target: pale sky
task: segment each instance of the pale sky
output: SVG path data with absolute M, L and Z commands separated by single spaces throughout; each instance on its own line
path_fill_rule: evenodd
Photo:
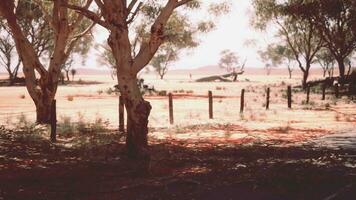
M 230 13 L 219 18 L 216 25 L 217 26 L 212 32 L 199 36 L 200 42 L 200 46 L 192 50 L 183 52 L 178 61 L 170 66 L 170 69 L 191 69 L 211 65 L 217 65 L 220 58 L 220 53 L 222 50 L 229 49 L 237 53 L 242 63 L 246 58 L 247 60 L 246 67 L 264 67 L 264 63 L 260 59 L 257 52 L 265 47 L 274 40 L 273 37 L 273 31 L 265 32 L 262 33 L 254 29 L 250 24 L 250 18 L 253 13 L 253 8 L 250 0 L 230 0 L 232 4 L 231 12 Z M 73 68 L 86 68 L 107 69 L 107 66 L 103 66 L 98 60 L 100 58 L 100 54 L 98 50 L 92 47 L 84 65 L 79 58 L 74 64 Z M 96 26 L 94 36 L 97 43 L 105 43 L 108 35 L 107 31 L 99 26 Z M 193 18 L 205 18 L 204 12 L 194 11 Z M 249 40 L 256 40 L 256 46 L 246 46 L 245 42 Z M 223 0 L 203 0 L 205 4 L 222 1 Z M 4 72 L 4 68 L 0 68 L 0 72 Z
M 180 56 L 180 60 L 172 65 L 170 69 L 184 69 L 195 68 L 210 65 L 216 65 L 219 61 L 221 51 L 225 49 L 229 49 L 235 52 L 239 55 L 241 62 L 246 58 L 247 60 L 246 67 L 263 67 L 264 65 L 260 60 L 257 51 L 273 41 L 273 32 L 264 33 L 254 30 L 254 28 L 250 26 L 250 18 L 253 13 L 253 8 L 250 0 L 233 0 L 231 13 L 224 16 L 219 19 L 215 30 L 200 37 L 200 46 L 192 50 L 187 51 Z M 102 67 L 97 61 L 98 52 L 94 48 L 88 57 L 85 67 Z M 95 37 L 98 42 L 105 42 L 107 37 L 107 32 L 101 28 L 98 27 L 96 32 Z M 256 46 L 245 46 L 246 41 L 252 39 L 256 40 Z M 212 0 L 206 0 L 203 2 L 216 2 Z

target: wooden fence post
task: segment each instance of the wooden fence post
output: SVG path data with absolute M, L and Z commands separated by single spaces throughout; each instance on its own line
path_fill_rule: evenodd
M 338 98 L 339 98 L 339 85 L 337 84 L 335 84 L 335 97 Z
M 326 84 L 324 83 L 322 86 L 322 100 L 325 100 Z
M 124 116 L 124 101 L 122 96 L 120 94 L 119 99 L 119 133 L 124 133 L 125 131 Z
M 244 96 L 245 92 L 245 89 L 242 89 L 241 92 L 240 109 L 240 113 L 243 113 L 244 109 L 244 105 L 245 103 L 244 98 L 245 100 Z
M 267 88 L 266 101 L 266 110 L 270 109 L 269 108 L 270 100 L 270 88 Z
M 53 100 L 51 106 L 51 133 L 50 138 L 51 142 L 56 142 L 56 132 L 57 124 L 56 107 L 56 100 Z
M 307 92 L 306 103 L 309 104 L 310 98 L 310 86 L 307 86 Z
M 169 93 L 168 97 L 169 95 L 169 118 L 170 124 L 173 124 L 174 123 L 173 108 L 173 100 L 172 93 Z
M 292 93 L 291 86 L 288 86 L 287 90 L 288 102 L 288 108 L 291 108 L 292 106 Z
M 209 119 L 213 119 L 213 102 L 212 91 L 210 91 L 208 92 L 209 104 Z

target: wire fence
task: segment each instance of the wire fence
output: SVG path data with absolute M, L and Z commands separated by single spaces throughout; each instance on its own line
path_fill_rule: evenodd
M 323 88 L 320 93 L 310 93 L 309 87 L 304 94 L 298 92 L 298 95 L 294 96 L 297 93 L 289 86 L 282 90 L 268 87 L 263 87 L 258 90 L 250 89 L 242 89 L 240 93 L 236 95 L 232 94 L 228 96 L 214 94 L 211 90 L 204 95 L 196 95 L 192 94 L 186 95 L 170 93 L 166 96 L 151 96 L 145 97 L 150 101 L 153 106 L 149 120 L 149 126 L 154 127 L 166 127 L 172 125 L 189 125 L 209 123 L 233 123 L 248 119 L 261 122 L 269 117 L 268 115 L 278 115 L 274 113 L 278 113 L 282 117 L 286 117 L 292 120 L 296 120 L 303 117 L 298 112 L 291 114 L 295 109 L 306 110 L 306 107 L 313 107 L 316 100 L 321 106 L 325 99 L 325 89 Z M 88 121 L 93 121 L 99 118 L 109 122 L 111 128 L 123 127 L 126 121 L 120 118 L 124 118 L 123 109 L 119 115 L 119 100 L 115 101 L 103 99 L 89 100 L 84 102 L 80 101 L 74 102 L 69 106 L 63 102 L 58 102 L 56 109 L 56 115 L 59 122 L 69 118 L 74 122 L 84 118 Z M 0 118 L 2 122 L 12 121 L 5 118 L 13 118 L 14 120 L 23 115 L 34 121 L 35 115 L 35 110 L 26 110 L 19 112 L 0 112 Z M 337 99 L 340 94 L 336 91 L 332 98 Z

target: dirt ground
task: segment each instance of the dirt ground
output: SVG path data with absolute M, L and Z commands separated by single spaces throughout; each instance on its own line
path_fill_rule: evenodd
M 356 141 L 356 109 L 355 102 L 345 97 L 337 99 L 328 93 L 325 101 L 321 101 L 321 94 L 311 93 L 310 105 L 302 102 L 307 98 L 303 92 L 293 92 L 293 108 L 288 110 L 285 95 L 287 85 L 299 85 L 299 77 L 290 80 L 282 76 L 259 76 L 247 75 L 241 77 L 238 83 L 196 83 L 184 76 L 174 76 L 162 81 L 150 76 L 145 77 L 145 82 L 154 85 L 157 90 L 166 90 L 174 94 L 174 125 L 169 125 L 168 116 L 168 98 L 160 96 L 146 96 L 153 106 L 149 127 L 150 146 L 152 154 L 151 159 L 142 161 L 131 160 L 126 157 L 123 142 L 124 138 L 116 132 L 118 101 L 117 96 L 107 91 L 116 83 L 105 76 L 81 76 L 77 79 L 99 81 L 103 84 L 61 86 L 58 91 L 57 100 L 59 122 L 69 117 L 74 122 L 84 118 L 88 121 L 93 121 L 97 118 L 107 120 L 112 131 L 86 135 L 75 138 L 70 138 L 60 135 L 57 144 L 48 143 L 48 135 L 36 135 L 12 132 L 0 127 L 0 199 L 354 199 L 356 192 Z M 30 120 L 34 120 L 34 106 L 24 87 L 0 87 L 0 125 L 11 126 L 22 114 Z M 214 99 L 214 119 L 208 120 L 207 90 L 213 91 Z M 246 91 L 246 104 L 244 114 L 239 114 L 240 92 L 243 87 Z M 264 108 L 266 87 L 271 87 L 271 98 L 270 111 Z
M 79 148 L 67 148 L 62 137 L 56 145 L 48 143 L 48 138 L 39 138 L 31 139 L 21 134 L 7 133 L 3 131 L 0 136 L 0 199 L 175 199 L 338 199 L 342 200 L 355 198 L 356 192 L 356 149 L 331 148 L 317 147 L 311 143 L 307 144 L 291 145 L 251 143 L 247 142 L 243 145 L 232 142 L 217 143 L 211 142 L 192 142 L 188 140 L 150 140 L 150 147 L 152 155 L 150 160 L 131 160 L 127 158 L 118 134 L 111 133 L 111 139 L 100 145 L 83 145 Z M 90 135 L 91 140 L 101 140 L 103 135 Z

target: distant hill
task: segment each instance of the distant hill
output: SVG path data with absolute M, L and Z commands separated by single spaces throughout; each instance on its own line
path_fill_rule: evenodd
M 209 66 L 205 66 L 193 69 L 186 69 L 170 70 L 167 74 L 174 75 L 190 75 L 188 74 L 197 75 L 216 75 L 228 73 L 225 70 L 216 65 L 207 65 Z M 245 75 L 266 75 L 266 70 L 263 68 L 253 67 L 249 66 L 251 67 L 245 67 Z M 288 71 L 286 67 L 278 67 L 280 68 L 275 68 L 271 70 L 271 75 L 288 75 Z M 310 74 L 322 74 L 322 69 L 320 68 L 311 68 L 310 70 Z M 295 67 L 293 73 L 294 74 L 301 74 L 301 72 L 299 68 Z
M 100 69 L 84 68 L 77 68 L 76 71 L 77 69 L 77 74 L 80 75 L 110 75 L 111 73 L 112 72 L 108 69 Z
M 169 70 L 167 75 L 190 75 L 188 74 L 197 75 L 218 75 L 227 73 L 225 70 L 216 65 L 206 65 L 208 66 L 197 67 L 199 68 L 187 69 L 177 69 Z M 77 68 L 77 74 L 80 75 L 110 75 L 111 71 L 108 69 L 103 69 L 81 68 Z M 244 75 L 266 75 L 266 71 L 264 68 L 250 67 L 245 67 L 245 71 Z M 286 67 L 278 67 L 280 68 L 276 68 L 272 69 L 271 75 L 288 75 L 288 72 Z M 322 74 L 322 69 L 320 68 L 311 68 L 310 73 L 311 75 L 318 74 Z M 301 72 L 299 68 L 295 67 L 293 73 L 294 75 L 301 74 Z M 147 74 L 155 74 L 152 71 Z M 335 74 L 337 74 L 337 69 L 335 69 Z

